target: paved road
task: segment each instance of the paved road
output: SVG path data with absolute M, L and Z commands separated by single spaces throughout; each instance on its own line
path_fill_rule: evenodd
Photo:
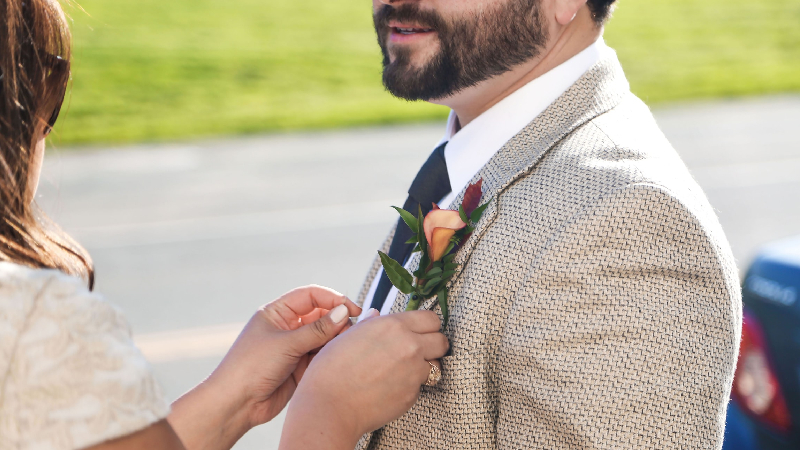
M 152 362 L 169 396 L 173 399 L 208 375 L 245 321 L 259 305 L 298 285 L 318 282 L 354 296 L 377 246 L 396 217 L 388 205 L 402 203 L 407 185 L 440 136 L 442 124 L 270 136 L 124 148 L 50 152 L 47 159 L 39 203 L 92 251 L 97 267 L 98 289 L 124 308 L 137 333 L 137 340 Z M 745 267 L 760 243 L 800 233 L 800 133 L 796 132 L 800 111 L 800 95 L 675 106 L 656 110 L 656 117 L 717 210 L 741 267 Z M 277 420 L 250 432 L 237 446 L 239 450 L 276 448 L 281 422 Z

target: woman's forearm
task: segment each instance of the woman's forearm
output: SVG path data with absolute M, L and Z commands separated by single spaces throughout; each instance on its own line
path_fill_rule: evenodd
M 251 428 L 244 399 L 237 398 L 235 393 L 211 381 L 207 380 L 185 394 L 172 404 L 172 410 L 168 418 L 170 424 L 183 443 L 187 450 L 228 450 Z
M 329 404 L 318 396 L 313 400 L 297 395 L 290 405 L 286 420 L 284 424 L 280 442 L 279 450 L 353 450 L 362 434 L 357 431 L 350 411 L 343 411 L 341 404 Z

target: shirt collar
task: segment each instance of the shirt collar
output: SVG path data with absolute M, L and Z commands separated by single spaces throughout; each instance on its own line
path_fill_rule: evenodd
M 448 118 L 445 134 L 437 146 L 448 141 L 445 155 L 452 192 L 441 201 L 442 207 L 447 207 L 500 148 L 532 121 L 565 92 L 607 52 L 614 52 L 600 39 L 567 61 L 525 85 L 496 104 L 461 129 L 457 131 L 457 117 L 452 109 Z

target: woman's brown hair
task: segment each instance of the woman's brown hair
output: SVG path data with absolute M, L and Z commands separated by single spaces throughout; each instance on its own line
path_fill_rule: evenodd
M 92 262 L 86 251 L 48 219 L 32 200 L 36 189 L 30 183 L 36 141 L 49 131 L 58 116 L 70 78 L 71 36 L 66 18 L 58 0 L 0 0 L 0 121 L 0 260 L 37 268 L 51 268 L 84 278 L 91 288 L 93 284 Z

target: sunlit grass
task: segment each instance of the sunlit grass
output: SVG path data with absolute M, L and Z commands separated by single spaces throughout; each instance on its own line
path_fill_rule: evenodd
M 333 0 L 321 2 L 270 0 L 80 0 L 86 13 L 74 8 L 69 11 L 74 22 L 75 48 L 74 81 L 68 108 L 56 128 L 55 141 L 62 143 L 122 142 L 172 139 L 293 129 L 323 128 L 429 120 L 446 116 L 445 108 L 396 100 L 384 91 L 380 82 L 380 58 L 372 30 L 370 2 L 363 0 Z M 636 93 L 650 103 L 705 97 L 736 96 L 800 90 L 800 3 L 796 0 L 623 0 L 607 30 L 606 41 L 617 50 Z
M 800 2 L 793 0 L 621 0 L 620 5 L 606 32 L 606 39 L 617 51 L 635 92 L 650 103 L 698 98 L 738 96 L 793 91 L 800 91 Z

